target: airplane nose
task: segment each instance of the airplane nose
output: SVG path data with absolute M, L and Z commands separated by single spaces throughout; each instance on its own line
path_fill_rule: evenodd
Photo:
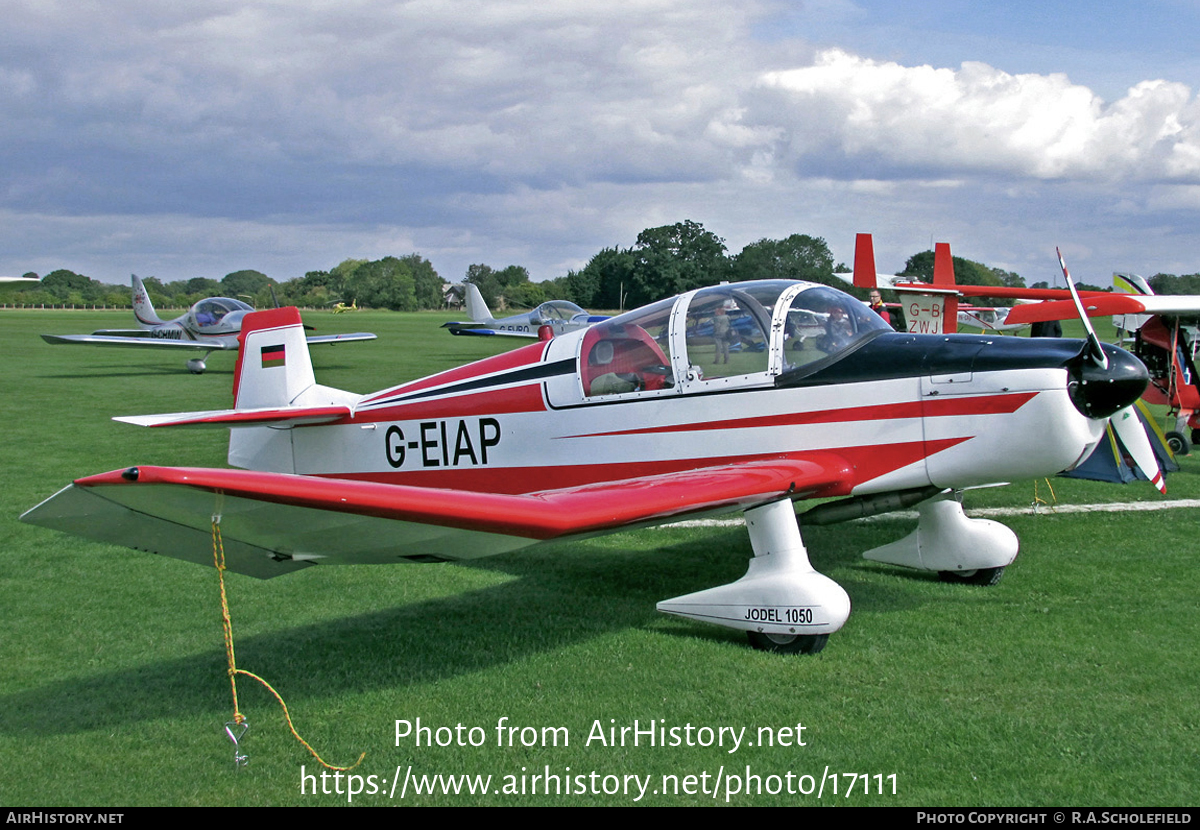
M 1070 397 L 1075 407 L 1083 414 L 1092 419 L 1103 419 L 1130 405 L 1142 395 L 1149 381 L 1149 375 L 1145 366 L 1132 353 L 1104 343 L 1102 347 L 1108 359 L 1108 367 L 1104 368 L 1098 365 L 1083 352 L 1071 370 Z

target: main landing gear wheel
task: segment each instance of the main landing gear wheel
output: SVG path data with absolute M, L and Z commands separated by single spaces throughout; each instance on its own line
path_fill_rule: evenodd
M 195 374 L 202 374 L 206 369 L 206 364 L 205 360 L 196 358 L 187 360 L 187 368 L 190 373 Z
M 1168 445 L 1174 455 L 1186 455 L 1190 454 L 1191 448 L 1191 444 L 1185 435 L 1176 431 L 1171 431 L 1164 434 Z
M 943 582 L 987 586 L 993 586 L 999 583 L 1005 570 L 1004 566 L 992 568 L 983 568 L 974 570 L 954 571 L 938 571 L 939 579 Z
M 795 635 L 777 634 L 748 631 L 748 637 L 751 644 L 755 649 L 777 653 L 800 654 L 816 654 L 824 648 L 828 639 L 829 634 L 811 635 Z

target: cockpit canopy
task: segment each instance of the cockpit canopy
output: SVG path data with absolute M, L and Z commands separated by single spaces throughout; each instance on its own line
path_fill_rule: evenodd
M 241 301 L 232 298 L 219 297 L 202 300 L 191 309 L 191 315 L 199 329 L 228 328 L 234 319 L 227 319 L 232 313 L 241 312 L 235 316 L 238 321 L 247 312 L 254 311 L 253 307 Z
M 583 335 L 579 355 L 579 375 L 584 398 L 640 392 L 663 394 L 769 383 L 780 374 L 828 365 L 891 327 L 859 300 L 823 285 L 782 280 L 730 283 L 671 298 L 594 325 Z
M 537 306 L 530 314 L 530 321 L 534 326 L 569 322 L 582 315 L 586 318 L 587 314 L 585 310 L 571 302 L 563 300 L 552 300 Z

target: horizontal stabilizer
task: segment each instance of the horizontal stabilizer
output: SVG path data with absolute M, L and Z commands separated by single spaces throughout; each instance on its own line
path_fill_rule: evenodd
M 352 333 L 310 336 L 305 339 L 310 344 L 331 344 L 345 342 L 366 341 L 378 339 L 374 333 L 359 332 Z
M 354 414 L 349 406 L 335 405 L 336 406 L 216 410 L 117 417 L 112 420 L 140 426 L 155 427 L 230 427 L 273 426 L 288 427 L 331 423 Z

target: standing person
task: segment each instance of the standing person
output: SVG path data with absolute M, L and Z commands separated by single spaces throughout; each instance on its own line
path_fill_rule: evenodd
M 719 306 L 716 310 L 713 320 L 713 337 L 715 344 L 715 364 L 729 363 L 731 324 L 723 306 Z
M 1030 337 L 1062 337 L 1062 330 L 1060 321 L 1056 320 L 1042 322 L 1036 322 L 1031 325 Z
M 876 312 L 889 326 L 892 325 L 891 316 L 883 302 L 879 291 L 872 289 L 869 295 L 869 302 L 871 310 Z

